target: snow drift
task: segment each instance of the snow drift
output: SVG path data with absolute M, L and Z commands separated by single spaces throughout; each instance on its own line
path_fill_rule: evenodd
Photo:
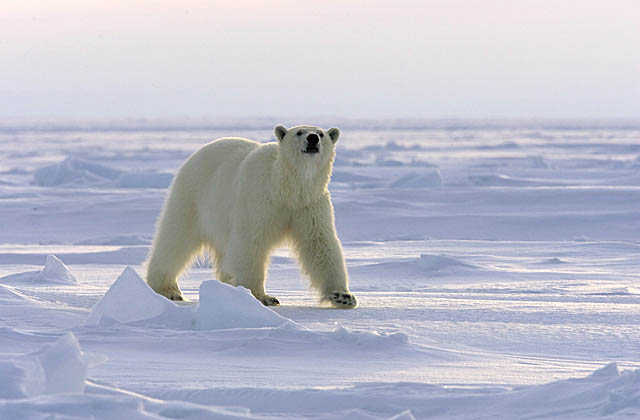
M 132 269 L 141 270 L 172 172 L 198 147 L 214 138 L 230 134 L 269 140 L 271 129 L 252 130 L 245 126 L 179 131 L 44 131 L 0 130 L 0 412 L 0 419 L 156 418 L 341 419 L 552 419 L 639 418 L 640 295 L 638 291 L 640 214 L 640 126 L 581 125 L 570 128 L 556 121 L 549 126 L 446 126 L 346 131 L 339 145 L 331 187 L 339 233 L 347 256 L 351 287 L 360 299 L 360 309 L 348 312 L 322 308 L 308 292 L 295 263 L 279 248 L 269 271 L 269 288 L 284 304 L 268 312 L 244 290 L 210 281 L 210 266 L 194 268 L 180 280 L 186 295 L 200 302 L 175 304 L 153 293 Z M 89 352 L 107 354 L 110 361 L 92 368 Z M 83 346 L 75 349 L 70 331 Z
M 68 157 L 61 162 L 45 166 L 36 170 L 33 176 L 33 181 L 36 185 L 46 187 L 71 186 L 84 186 L 130 188 L 167 188 L 170 184 L 174 175 L 168 173 L 148 172 L 128 172 L 112 168 L 105 165 L 73 157 Z
M 240 287 L 235 287 L 216 281 L 204 281 L 200 287 L 200 299 L 197 305 L 179 305 L 154 292 L 131 267 L 127 267 L 103 297 L 93 308 L 85 325 L 109 324 L 114 322 L 142 326 L 155 326 L 168 328 L 209 330 L 236 328 L 258 328 L 279 326 L 292 321 L 281 316 L 255 299 L 247 289 Z
M 77 280 L 71 273 L 69 269 L 59 258 L 54 255 L 47 255 L 45 265 L 42 270 L 25 272 L 11 275 L 1 278 L 0 281 L 8 283 L 13 282 L 24 282 L 36 284 L 63 284 L 70 285 L 77 284 Z

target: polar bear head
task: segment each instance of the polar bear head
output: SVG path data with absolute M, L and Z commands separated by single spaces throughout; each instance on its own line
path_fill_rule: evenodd
M 277 140 L 277 156 L 274 164 L 277 168 L 272 174 L 272 181 L 277 184 L 280 197 L 288 206 L 293 207 L 306 205 L 324 193 L 328 193 L 327 189 L 331 174 L 333 161 L 335 156 L 335 145 L 341 132 L 336 128 L 332 128 L 326 131 L 316 126 L 302 125 L 292 127 L 288 129 L 282 125 L 277 125 L 274 129 L 274 133 Z
M 335 145 L 340 135 L 339 129 L 335 128 L 324 130 L 316 126 L 302 125 L 292 127 L 288 129 L 282 125 L 277 125 L 274 129 L 274 134 L 280 145 L 280 150 L 281 156 L 289 161 L 305 161 L 314 166 L 325 166 L 333 161 L 335 154 Z

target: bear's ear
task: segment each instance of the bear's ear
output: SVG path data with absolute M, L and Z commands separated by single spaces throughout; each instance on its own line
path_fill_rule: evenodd
M 334 145 L 337 142 L 340 135 L 340 130 L 337 128 L 332 128 L 327 131 L 327 132 L 331 139 Z
M 278 141 L 282 141 L 284 138 L 287 132 L 288 131 L 286 127 L 281 124 L 279 124 L 275 126 L 274 131 L 275 136 Z

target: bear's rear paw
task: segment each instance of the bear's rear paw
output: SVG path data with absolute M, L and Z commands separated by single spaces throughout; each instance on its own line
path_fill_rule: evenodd
M 353 294 L 345 292 L 335 292 L 326 297 L 326 298 L 334 307 L 338 308 L 349 309 L 354 308 L 358 305 L 356 297 Z
M 173 301 L 184 301 L 185 299 L 181 293 L 177 293 L 173 292 L 174 293 L 170 293 L 168 297 L 167 295 L 167 298 Z
M 183 296 L 180 289 L 177 287 L 169 287 L 171 288 L 159 289 L 161 290 L 156 290 L 156 292 L 164 296 L 168 299 L 174 301 L 184 301 L 186 300 Z
M 268 306 L 276 306 L 280 305 L 280 304 L 279 300 L 275 297 L 274 297 L 266 295 L 265 296 L 259 299 L 262 303 L 263 305 Z

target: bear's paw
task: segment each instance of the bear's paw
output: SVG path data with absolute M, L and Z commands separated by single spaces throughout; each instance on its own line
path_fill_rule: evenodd
M 280 304 L 279 300 L 275 297 L 269 296 L 270 295 L 265 295 L 265 296 L 259 299 L 262 303 L 263 305 L 268 306 L 276 306 L 280 305 Z
M 356 297 L 353 294 L 345 292 L 334 292 L 328 296 L 327 296 L 326 300 L 330 302 L 334 307 L 338 308 L 349 309 L 354 308 L 358 305 Z
M 174 301 L 186 301 L 181 291 L 177 285 L 163 288 L 155 289 L 156 292 L 164 296 L 168 299 Z

